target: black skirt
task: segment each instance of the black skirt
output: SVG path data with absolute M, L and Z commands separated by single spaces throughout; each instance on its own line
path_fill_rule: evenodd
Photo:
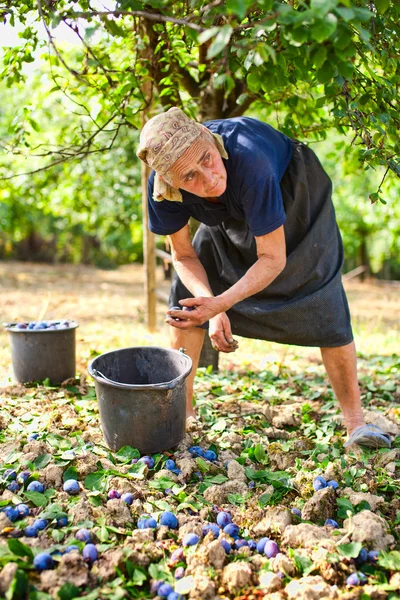
M 353 339 L 348 305 L 341 278 L 341 271 L 343 263 L 343 247 L 332 201 L 332 184 L 313 151 L 302 143 L 295 141 L 293 156 L 280 183 L 286 215 L 284 229 L 286 241 L 287 263 L 284 269 L 274 281 L 263 290 L 233 306 L 227 313 L 230 320 L 233 334 L 250 338 L 304 346 L 335 347 L 349 344 Z M 246 222 L 233 219 L 228 219 L 219 225 L 211 227 L 201 224 L 193 240 L 193 245 L 207 273 L 214 294 L 219 295 L 236 283 L 257 260 L 255 237 L 249 232 Z M 175 273 L 170 296 L 170 306 L 177 305 L 179 300 L 193 297 Z

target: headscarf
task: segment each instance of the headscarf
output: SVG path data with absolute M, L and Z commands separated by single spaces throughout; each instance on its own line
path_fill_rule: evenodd
M 179 190 L 169 185 L 160 175 L 165 175 L 178 158 L 203 134 L 207 133 L 212 137 L 222 158 L 228 158 L 221 136 L 210 131 L 204 126 L 186 116 L 181 109 L 175 107 L 152 118 L 146 123 L 141 132 L 139 147 L 137 153 L 138 158 L 155 171 L 153 199 L 157 201 L 168 200 L 182 202 L 182 195 Z

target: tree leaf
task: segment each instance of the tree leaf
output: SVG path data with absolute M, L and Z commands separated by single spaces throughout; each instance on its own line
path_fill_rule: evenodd
M 387 568 L 394 571 L 400 571 L 400 551 L 395 550 L 390 552 L 381 552 L 378 559 L 378 565 L 382 567 Z
M 52 458 L 53 458 L 51 454 L 42 454 L 37 457 L 33 462 L 33 463 L 35 470 L 40 470 L 47 466 L 52 460 Z
M 245 18 L 246 12 L 246 4 L 245 0 L 227 0 L 226 5 L 228 13 L 233 13 L 237 15 L 241 19 Z
M 255 447 L 254 455 L 257 461 L 258 462 L 262 463 L 265 461 L 266 455 L 265 450 L 262 444 L 258 443 Z
M 88 489 L 92 491 L 105 491 L 106 479 L 106 473 L 103 471 L 97 471 L 86 476 L 84 482 L 84 486 Z
M 128 446 L 123 446 L 116 454 L 115 452 L 115 457 L 119 460 L 123 462 L 128 462 L 133 459 L 140 458 L 140 453 L 138 449 L 132 447 L 127 445 Z
M 61 506 L 55 503 L 53 504 L 49 504 L 40 514 L 40 518 L 43 519 L 52 520 L 57 519 L 64 516 L 67 516 L 67 513 L 63 510 Z
M 325 46 L 319 46 L 314 54 L 313 53 L 312 59 L 316 69 L 318 69 L 322 66 L 325 61 L 327 57 L 327 50 Z
M 33 560 L 33 553 L 30 547 L 23 543 L 18 539 L 8 539 L 7 543 L 9 550 L 15 555 L 21 557 L 27 557 L 31 560 Z
M 310 28 L 312 38 L 317 41 L 321 43 L 332 35 L 336 29 L 337 25 L 337 17 L 332 13 L 330 13 L 322 19 L 317 20 Z
M 34 491 L 30 492 L 26 491 L 25 493 L 24 491 L 24 496 L 29 500 L 39 507 L 42 506 L 46 506 L 48 502 L 48 500 L 44 494 L 42 493 L 36 492 Z
M 233 28 L 227 24 L 222 27 L 216 36 L 214 40 L 208 50 L 207 54 L 207 58 L 211 59 L 217 56 L 228 44 L 230 40 L 231 36 L 233 32 Z
M 383 13 L 381 14 L 385 13 L 388 8 L 390 4 L 390 0 L 374 0 L 375 7 L 377 8 L 378 12 Z
M 63 476 L 63 482 L 64 482 L 71 479 L 78 480 L 78 471 L 76 467 L 74 466 L 70 466 L 64 471 Z
M 61 600 L 72 600 L 78 596 L 80 592 L 78 588 L 73 584 L 69 582 L 65 582 L 58 591 L 58 595 L 60 599 Z
M 27 573 L 21 569 L 17 569 L 13 579 L 10 586 L 7 591 L 5 596 L 6 600 L 25 600 L 28 596 L 28 592 L 29 582 Z
M 349 558 L 356 558 L 359 554 L 362 547 L 362 544 L 359 542 L 351 542 L 353 543 L 342 544 L 338 546 L 337 547 L 338 552 L 344 557 Z

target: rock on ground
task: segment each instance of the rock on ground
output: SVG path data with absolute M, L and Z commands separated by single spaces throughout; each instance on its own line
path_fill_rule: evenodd
M 283 532 L 288 526 L 292 524 L 292 516 L 290 511 L 286 507 L 280 506 L 267 508 L 265 515 L 262 520 L 253 527 L 254 534 L 261 536 L 265 536 L 275 532 L 283 533 Z
M 90 576 L 88 566 L 81 555 L 76 550 L 62 556 L 59 566 L 56 570 L 43 571 L 40 576 L 41 588 L 44 591 L 49 591 L 53 592 L 57 588 L 61 587 L 65 583 L 71 583 L 77 587 L 89 585 Z
M 220 540 L 216 540 L 206 545 L 201 545 L 199 549 L 192 555 L 187 558 L 187 565 L 195 567 L 197 563 L 198 564 L 210 565 L 220 570 L 223 566 L 225 561 L 226 555 L 225 551 L 219 541 Z
M 306 548 L 311 548 L 315 546 L 321 546 L 326 547 L 332 545 L 332 541 L 330 535 L 327 531 L 328 530 L 318 526 L 306 523 L 300 523 L 302 524 L 288 526 L 285 530 L 282 537 L 282 542 L 285 546 L 297 548 L 299 547 Z
M 227 474 L 228 478 L 231 480 L 240 481 L 245 483 L 247 482 L 247 478 L 245 472 L 245 467 L 241 465 L 235 460 L 231 460 L 228 465 Z
M 297 580 L 293 580 L 286 586 L 285 591 L 289 600 L 326 600 L 339 598 L 336 586 L 331 586 L 325 582 L 323 578 L 319 576 L 308 576 Z
M 368 424 L 373 424 L 379 427 L 385 432 L 396 436 L 400 434 L 400 429 L 398 425 L 386 417 L 383 413 L 364 409 L 363 413 L 364 413 L 365 422 Z
M 270 572 L 264 572 L 260 574 L 259 580 L 259 584 L 263 591 L 268 594 L 280 590 L 282 586 L 282 582 L 280 578 L 276 573 Z
M 71 508 L 71 513 L 73 524 L 77 524 L 86 520 L 93 520 L 93 507 L 86 498 L 81 498 L 76 505 Z
M 44 468 L 43 473 L 44 479 L 48 486 L 57 488 L 61 488 L 63 481 L 63 474 L 64 470 L 60 467 L 55 465 L 49 464 Z
M 297 404 L 285 404 L 281 405 L 272 407 L 273 414 L 272 421 L 273 425 L 278 428 L 289 426 L 298 426 L 301 422 L 301 407 Z
M 223 484 L 210 486 L 203 494 L 204 498 L 209 502 L 213 504 L 219 505 L 223 504 L 227 501 L 227 497 L 229 493 L 244 494 L 249 491 L 247 485 L 241 481 L 235 480 L 233 481 L 228 481 Z
M 229 592 L 234 593 L 250 584 L 252 576 L 252 571 L 250 566 L 247 562 L 239 561 L 237 562 L 231 563 L 224 568 L 223 573 L 223 584 L 228 588 Z
M 193 581 L 193 586 L 189 594 L 189 600 L 214 600 L 215 596 L 215 585 L 213 581 L 208 578 L 206 574 L 195 574 Z
M 336 512 L 336 496 L 335 491 L 330 487 L 328 487 L 315 492 L 313 496 L 306 502 L 302 510 L 302 519 L 309 521 L 316 521 L 323 520 L 334 517 Z
M 18 568 L 17 563 L 9 562 L 4 567 L 0 572 L 0 594 L 4 596 L 10 586 L 13 579 Z
M 120 526 L 124 526 L 128 523 L 132 523 L 132 516 L 128 506 L 123 500 L 119 499 L 112 499 L 107 501 L 105 508 L 106 516 L 108 522 L 117 527 Z
M 278 553 L 275 558 L 270 559 L 270 566 L 272 570 L 276 573 L 280 571 L 281 572 L 288 575 L 288 576 L 293 577 L 296 572 L 296 568 L 292 561 L 283 553 Z
M 388 533 L 389 526 L 385 520 L 381 517 L 368 510 L 364 510 L 350 518 L 345 520 L 343 526 L 345 529 L 351 527 L 352 531 L 351 538 L 353 542 L 360 542 L 370 548 L 380 550 L 385 550 L 395 541 L 393 536 Z
M 353 506 L 356 506 L 363 501 L 367 502 L 371 508 L 371 511 L 375 511 L 379 506 L 385 502 L 384 498 L 380 496 L 374 495 L 368 492 L 356 492 L 351 489 L 353 488 L 346 488 L 342 491 L 341 495 L 349 499 Z

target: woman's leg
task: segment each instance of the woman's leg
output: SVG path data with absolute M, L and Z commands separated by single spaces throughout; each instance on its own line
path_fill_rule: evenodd
M 172 348 L 179 350 L 180 348 L 184 348 L 186 353 L 192 360 L 193 365 L 192 370 L 187 379 L 186 417 L 192 416 L 196 416 L 193 405 L 193 386 L 196 373 L 203 344 L 206 331 L 205 329 L 194 327 L 188 330 L 181 330 L 172 326 L 170 328 L 170 338 Z
M 343 414 L 348 436 L 357 427 L 365 424 L 364 418 L 361 406 L 360 393 L 357 376 L 356 352 L 354 342 L 345 346 L 328 348 L 320 348 L 323 361 L 333 389 Z

